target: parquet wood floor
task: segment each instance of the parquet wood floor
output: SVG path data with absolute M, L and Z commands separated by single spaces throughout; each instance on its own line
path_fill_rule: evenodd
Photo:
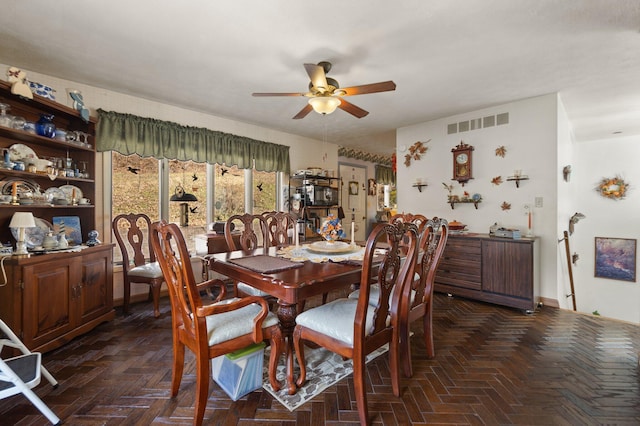
M 618 321 L 545 307 L 529 316 L 519 311 L 437 294 L 435 300 L 435 359 L 426 360 L 420 325 L 414 325 L 412 342 L 414 378 L 402 380 L 402 396 L 397 398 L 392 395 L 386 355 L 376 359 L 368 368 L 369 406 L 373 424 L 397 425 L 640 425 L 640 383 L 638 369 L 638 354 L 640 350 L 640 326 Z M 171 355 L 170 314 L 167 299 L 162 299 L 162 317 L 154 320 L 151 303 L 135 304 L 132 315 L 114 320 L 44 356 L 44 363 L 61 384 L 55 391 L 44 380 L 36 391 L 67 425 L 190 425 L 192 420 L 194 388 L 194 368 L 191 356 L 178 398 L 170 399 Z M 233 403 L 213 380 L 205 416 L 205 425 L 336 425 L 357 424 L 358 418 L 353 397 L 353 381 L 349 377 L 291 413 L 264 391 L 256 391 Z M 46 420 L 22 395 L 0 401 L 0 425 L 46 425 Z

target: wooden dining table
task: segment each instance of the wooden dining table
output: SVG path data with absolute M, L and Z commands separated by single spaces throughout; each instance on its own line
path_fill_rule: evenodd
M 209 255 L 209 266 L 211 270 L 226 276 L 235 281 L 242 282 L 269 294 L 277 299 L 277 313 L 284 341 L 284 348 L 286 363 L 286 384 L 290 395 L 297 392 L 294 375 L 294 353 L 292 336 L 296 323 L 298 304 L 312 297 L 328 293 L 333 290 L 343 288 L 360 282 L 362 267 L 358 262 L 316 262 L 306 261 L 298 263 L 294 266 L 274 272 L 259 272 L 260 268 L 234 263 L 245 261 L 249 258 L 269 261 L 263 257 L 267 256 L 282 259 L 276 256 L 279 249 L 275 246 L 268 249 L 261 248 L 250 251 L 243 250 Z

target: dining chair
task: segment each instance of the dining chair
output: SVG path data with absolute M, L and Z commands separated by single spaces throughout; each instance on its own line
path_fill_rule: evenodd
M 191 350 L 195 356 L 196 372 L 196 390 L 195 411 L 193 424 L 198 426 L 202 423 L 209 391 L 209 382 L 211 378 L 211 359 L 266 340 L 272 345 L 269 363 L 269 378 L 271 386 L 277 391 L 281 388 L 275 376 L 276 365 L 282 350 L 282 336 L 277 317 L 271 313 L 265 300 L 259 297 L 250 297 L 225 299 L 226 289 L 224 282 L 218 279 L 208 280 L 196 285 L 190 262 L 181 262 L 190 256 L 180 228 L 175 224 L 170 224 L 163 220 L 152 225 L 151 241 L 169 291 L 172 318 L 173 358 L 171 396 L 177 396 L 183 374 L 185 359 L 185 348 Z M 219 288 L 219 294 L 214 301 L 205 305 L 201 298 L 201 292 L 214 286 Z
M 389 218 L 389 222 L 392 223 L 400 222 L 407 223 L 413 223 L 417 225 L 419 233 L 422 233 L 424 227 L 427 221 L 427 217 L 421 214 L 403 213 L 398 213 L 394 215 Z
M 224 229 L 225 240 L 230 251 L 241 250 L 252 250 L 256 248 L 268 248 L 271 244 L 271 237 L 267 226 L 267 222 L 264 215 L 244 213 L 246 214 L 233 215 L 226 221 Z M 233 282 L 234 296 L 258 296 L 270 299 L 274 299 L 269 294 L 255 288 L 242 282 Z M 236 230 L 236 241 L 234 239 L 233 230 Z M 237 232 L 241 232 L 238 238 Z M 239 245 L 235 243 L 238 241 Z
M 435 357 L 432 323 L 434 282 L 437 269 L 448 239 L 448 222 L 444 219 L 435 217 L 425 222 L 419 240 L 419 253 L 417 257 L 414 278 L 410 285 L 406 287 L 402 298 L 403 304 L 400 309 L 401 337 L 401 356 L 403 360 L 403 367 L 406 377 L 412 377 L 412 369 L 410 343 L 410 324 L 422 318 L 424 339 L 428 358 Z
M 398 213 L 389 218 L 388 222 L 393 224 L 402 223 L 414 223 L 418 228 L 418 235 L 421 235 L 427 220 L 426 216 L 420 214 L 404 213 Z M 375 305 L 379 296 L 379 286 L 376 284 L 372 284 L 370 291 L 370 303 Z M 358 299 L 360 292 L 356 284 L 356 289 L 348 295 L 349 298 Z M 404 240 L 399 243 L 402 245 L 406 245 L 407 241 Z M 414 271 L 414 279 L 418 279 L 418 275 Z M 415 292 L 411 294 L 415 297 Z M 420 256 L 420 251 L 417 255 Z
M 295 217 L 288 212 L 280 211 L 270 211 L 261 213 L 265 220 L 269 237 L 269 242 L 271 246 L 278 246 L 287 245 L 295 243 L 295 236 L 297 221 Z
M 392 389 L 395 396 L 400 396 L 399 374 L 399 315 L 400 297 L 404 294 L 403 289 L 406 285 L 411 285 L 417 252 L 418 231 L 414 224 L 397 224 L 383 223 L 376 226 L 367 239 L 363 261 L 360 283 L 360 295 L 359 299 L 343 298 L 304 311 L 296 317 L 296 324 L 293 335 L 296 355 L 300 368 L 300 375 L 296 384 L 301 387 L 306 380 L 306 368 L 304 350 L 305 342 L 325 348 L 345 358 L 351 358 L 353 362 L 353 375 L 355 395 L 361 424 L 369 424 L 365 378 L 365 356 L 385 344 L 389 344 L 389 361 L 391 372 Z M 378 302 L 374 305 L 369 303 L 371 284 L 375 279 L 380 287 Z M 406 248 L 401 248 L 400 243 L 405 237 L 408 242 Z
M 62 424 L 57 415 L 31 390 L 41 382 L 41 376 L 44 376 L 54 388 L 58 388 L 58 383 L 42 364 L 41 359 L 41 354 L 37 352 L 31 352 L 7 325 L 0 319 L 0 330 L 5 337 L 0 339 L 0 354 L 2 353 L 5 346 L 19 350 L 23 354 L 7 359 L 0 357 L 0 400 L 21 393 L 54 425 Z
M 146 214 L 140 213 L 119 214 L 113 219 L 112 228 L 122 255 L 124 296 L 123 301 L 123 312 L 126 316 L 129 312 L 130 296 L 132 283 L 149 285 L 149 298 L 153 300 L 154 314 L 156 318 L 160 316 L 159 303 L 161 286 L 164 281 L 162 272 L 152 249 L 149 234 L 151 227 L 151 220 Z

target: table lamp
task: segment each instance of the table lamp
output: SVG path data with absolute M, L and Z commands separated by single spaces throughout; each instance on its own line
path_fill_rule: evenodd
M 30 212 L 15 212 L 12 217 L 10 224 L 9 223 L 10 228 L 17 228 L 19 232 L 16 245 L 16 251 L 13 253 L 16 255 L 27 255 L 29 254 L 26 247 L 25 236 L 25 228 L 30 228 L 36 226 L 33 214 Z

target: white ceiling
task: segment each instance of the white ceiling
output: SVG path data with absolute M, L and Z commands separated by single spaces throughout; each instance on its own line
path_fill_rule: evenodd
M 578 141 L 608 138 L 616 131 L 625 136 L 640 134 L 640 2 L 636 0 L 364 0 L 311 2 L 296 0 L 200 0 L 178 1 L 157 0 L 65 1 L 34 0 L 4 2 L 0 16 L 0 62 L 41 73 L 240 121 L 379 153 L 393 153 L 396 128 L 538 95 L 559 91 Z M 397 91 L 349 97 L 349 101 L 371 112 L 360 120 L 340 110 L 326 117 L 313 112 L 300 121 L 291 119 L 307 102 L 304 97 L 251 97 L 252 92 L 306 92 L 309 80 L 302 63 L 315 63 L 325 60 L 334 63 L 330 75 L 344 87 L 393 80 Z

